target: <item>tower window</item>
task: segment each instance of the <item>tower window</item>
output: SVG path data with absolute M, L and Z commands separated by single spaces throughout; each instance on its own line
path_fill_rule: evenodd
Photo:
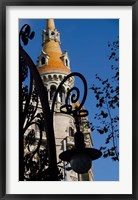
M 53 100 L 56 90 L 56 86 L 52 85 L 50 89 L 50 100 Z
M 68 60 L 66 58 L 65 62 L 67 67 L 68 67 Z
M 45 64 L 45 59 L 46 58 L 42 57 L 41 62 L 42 65 Z
M 74 131 L 72 127 L 69 127 L 69 136 L 73 137 L 74 135 Z
M 65 102 L 65 92 L 64 87 L 62 87 L 59 93 L 61 102 Z
M 51 33 L 51 35 L 54 35 L 55 34 L 53 30 Z

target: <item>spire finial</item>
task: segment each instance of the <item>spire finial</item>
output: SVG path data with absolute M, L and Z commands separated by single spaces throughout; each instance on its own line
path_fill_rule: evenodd
M 50 30 L 54 30 L 55 28 L 55 26 L 54 19 L 47 19 L 47 30 L 50 29 Z

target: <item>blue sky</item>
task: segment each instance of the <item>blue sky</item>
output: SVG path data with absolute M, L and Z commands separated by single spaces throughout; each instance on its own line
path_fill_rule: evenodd
M 108 42 L 112 42 L 118 39 L 119 33 L 119 19 L 55 19 L 55 24 L 57 29 L 60 33 L 62 53 L 67 50 L 70 58 L 71 68 L 72 73 L 76 71 L 84 75 L 87 81 L 88 87 L 89 89 L 93 83 L 96 83 L 95 78 L 95 74 L 97 74 L 104 78 L 108 78 L 112 76 L 111 66 L 111 62 L 109 62 L 108 57 L 110 53 L 108 46 Z M 25 19 L 23 20 L 19 20 L 19 28 L 27 22 L 31 27 L 31 31 L 35 31 L 35 36 L 33 40 L 29 42 L 25 48 L 35 63 L 36 63 L 37 58 L 40 54 L 41 50 L 42 39 L 41 37 L 42 31 L 46 26 L 46 19 Z M 114 162 L 109 158 L 105 159 L 101 158 L 93 162 L 94 173 L 94 177 L 95 181 L 119 181 L 119 166 L 118 162 Z M 89 121 L 94 123 L 94 115 L 97 111 L 95 107 L 96 101 L 93 94 L 92 90 L 88 90 L 88 94 L 87 99 L 85 105 L 85 109 L 89 110 Z M 92 134 L 93 144 L 94 142 L 94 148 L 100 148 L 104 144 L 104 140 L 105 136 L 100 135 L 94 131 Z

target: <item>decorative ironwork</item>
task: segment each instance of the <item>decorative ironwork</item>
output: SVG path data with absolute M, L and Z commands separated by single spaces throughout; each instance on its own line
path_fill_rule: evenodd
M 74 73 L 71 73 L 64 78 L 59 85 L 55 93 L 52 104 L 52 113 L 54 113 L 54 108 L 58 93 L 60 93 L 60 91 L 62 87 L 66 82 L 68 80 L 72 77 L 76 77 L 75 76 L 79 77 L 83 84 L 84 88 L 83 90 L 84 92 L 81 102 L 78 102 L 80 97 L 80 90 L 76 87 L 75 86 L 70 89 L 66 92 L 65 100 L 65 104 L 60 107 L 60 112 L 66 114 L 71 115 L 73 116 L 75 120 L 76 130 L 80 130 L 80 126 L 81 120 L 79 120 L 83 117 L 89 116 L 88 115 L 88 111 L 83 109 L 82 109 L 86 99 L 87 95 L 87 83 L 83 75 L 77 72 L 72 72 Z M 78 103 L 77 106 L 73 107 L 74 104 L 75 106 L 75 103 Z
M 34 35 L 34 31 L 32 33 L 29 25 L 26 24 L 21 28 L 19 36 L 20 37 L 19 48 L 19 91 L 20 95 L 19 104 L 19 116 L 20 120 L 19 125 L 19 141 L 20 139 L 19 156 L 19 167 L 20 171 L 19 178 L 21 180 L 28 180 L 32 181 L 37 180 L 54 180 L 54 181 L 63 179 L 62 174 L 58 167 L 57 162 L 53 126 L 51 123 L 51 112 L 49 107 L 47 90 L 44 86 L 40 76 L 32 60 L 26 52 L 21 45 L 21 40 L 25 46 L 27 44 L 29 39 L 32 39 Z M 45 140 L 43 140 L 44 132 L 46 132 Z M 40 103 L 41 103 L 42 110 L 38 108 Z M 38 136 L 36 139 L 36 134 Z

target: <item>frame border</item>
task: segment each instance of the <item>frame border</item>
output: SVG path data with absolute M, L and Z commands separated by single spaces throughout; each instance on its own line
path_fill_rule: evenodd
M 64 3 L 63 0 L 33 0 L 35 1 L 29 0 L 30 1 L 24 0 L 0 0 L 0 42 L 1 46 L 0 51 L 0 107 L 0 123 L 1 121 L 0 130 L 0 199 L 20 199 L 24 200 L 37 199 L 63 199 L 68 200 L 72 198 L 81 199 L 89 199 L 93 198 L 93 200 L 97 199 L 98 200 L 115 199 L 136 200 L 138 197 L 137 187 L 138 181 L 138 175 L 137 171 L 138 163 L 138 159 L 136 153 L 138 150 L 138 143 L 137 145 L 138 138 L 137 134 L 138 130 L 138 126 L 136 125 L 137 121 L 138 109 L 138 93 L 137 89 L 138 83 L 138 57 L 137 59 L 138 51 L 138 0 L 84 0 L 67 0 Z M 132 67 L 133 65 L 132 72 L 132 98 L 133 96 L 132 103 L 132 122 L 133 128 L 132 126 L 133 131 L 132 140 L 132 177 L 132 195 L 120 194 L 94 194 L 89 195 L 85 194 L 84 195 L 76 194 L 70 194 L 62 195 L 64 194 L 44 195 L 40 194 L 36 195 L 28 194 L 30 195 L 22 194 L 18 195 L 12 194 L 6 194 L 6 7 L 9 6 L 44 6 L 42 5 L 49 6 L 132 6 L 132 32 L 133 30 L 132 37 L 133 35 L 132 42 Z

